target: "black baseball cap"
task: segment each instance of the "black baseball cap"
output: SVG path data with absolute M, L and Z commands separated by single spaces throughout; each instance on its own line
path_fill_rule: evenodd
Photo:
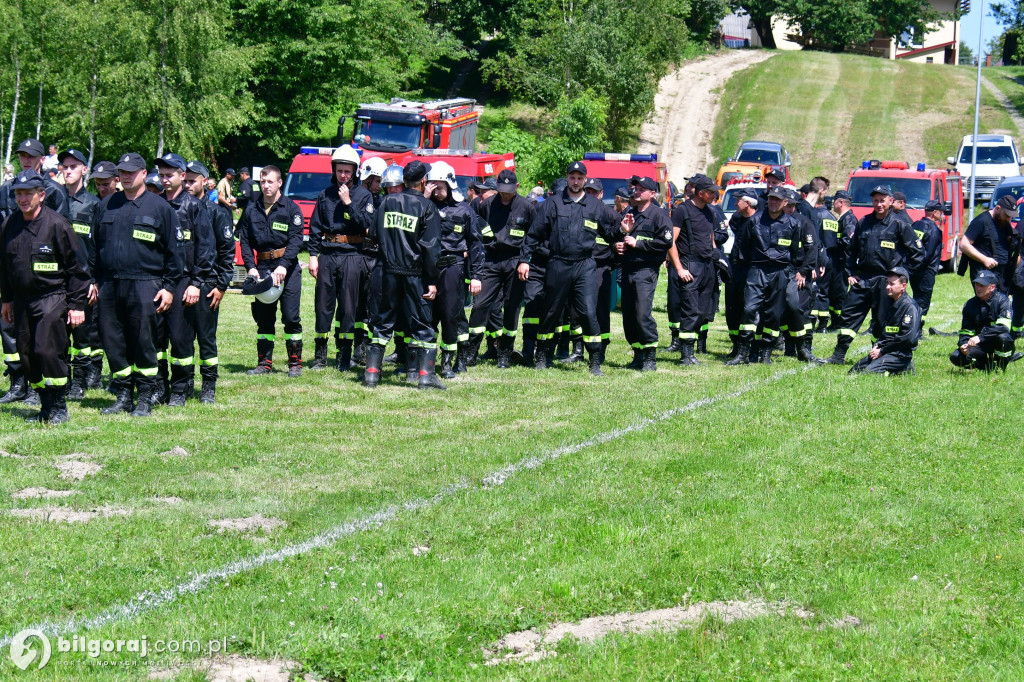
M 186 170 L 186 162 L 182 156 L 172 153 L 168 153 L 155 160 L 155 164 L 158 166 L 164 166 L 177 169 L 182 171 Z
M 12 185 L 12 189 L 40 189 L 45 188 L 45 182 L 42 176 L 34 170 L 24 170 L 15 175 Z
M 482 181 L 476 182 L 473 186 L 479 191 L 485 191 L 489 190 L 498 191 L 497 183 L 494 178 L 487 178 Z
M 906 202 L 907 198 L 904 192 L 900 191 L 894 191 L 892 195 L 894 200 L 900 200 Z
M 29 138 L 22 141 L 18 146 L 16 153 L 25 153 L 33 157 L 45 156 L 45 150 L 42 144 L 37 139 Z
M 875 194 L 880 194 L 892 197 L 893 193 L 892 189 L 887 185 L 879 185 L 874 187 L 870 194 L 873 196 Z
M 551 186 L 550 191 L 553 194 L 557 194 L 563 192 L 567 187 L 567 182 L 565 178 L 559 178 L 554 181 Z
M 1018 207 L 1016 198 L 1009 194 L 1001 196 L 997 204 L 998 207 L 1011 218 L 1016 218 L 1018 215 Z
M 639 178 L 636 184 L 641 187 L 648 190 L 654 191 L 658 191 L 659 187 L 657 182 L 649 177 L 645 176 Z
M 581 161 L 574 161 L 567 166 L 566 172 L 566 176 L 574 172 L 582 173 L 583 175 L 587 175 L 587 169 L 585 164 Z
M 83 164 L 87 164 L 87 159 L 83 152 L 75 149 L 68 149 L 67 151 L 61 152 L 58 156 L 58 162 L 63 164 L 68 157 L 71 157 Z
M 995 273 L 989 270 L 983 270 L 978 271 L 972 280 L 972 283 L 986 285 L 993 285 L 998 283 L 998 279 Z
M 185 170 L 208 178 L 210 175 L 209 171 L 205 165 L 200 162 L 192 160 L 188 162 L 185 167 Z
M 767 191 L 767 197 L 773 197 L 782 199 L 788 201 L 790 200 L 790 195 L 788 189 L 782 186 L 777 186 Z
M 147 165 L 145 159 L 140 155 L 136 153 L 127 153 L 121 157 L 117 165 L 117 171 L 135 172 L 146 169 Z
M 790 203 L 794 205 L 798 204 L 803 198 L 798 191 L 792 188 L 787 188 L 789 196 L 788 198 Z
M 148 185 L 163 189 L 163 185 L 158 174 L 155 172 L 153 172 L 148 174 L 145 180 L 145 184 Z
M 799 192 L 806 195 L 807 194 L 811 193 L 812 189 L 810 185 L 811 184 L 804 184 L 799 190 Z
M 936 210 L 944 210 L 944 206 L 942 202 L 935 200 L 930 200 L 925 203 L 924 209 L 926 212 Z
M 93 179 L 107 179 L 115 177 L 118 175 L 116 166 L 110 161 L 101 161 L 94 165 L 91 175 Z
M 588 178 L 585 182 L 584 189 L 591 189 L 597 192 L 603 192 L 603 185 L 602 181 L 598 178 Z
M 625 186 L 622 186 L 615 190 L 615 196 L 628 200 L 632 197 L 632 193 L 629 187 Z
M 886 273 L 887 276 L 894 276 L 901 277 L 905 278 L 909 280 L 909 273 L 904 267 L 898 266 L 888 270 Z
M 769 177 L 773 177 L 780 181 L 784 182 L 786 179 L 786 175 L 781 169 L 773 168 L 766 173 L 765 174 L 765 178 Z
M 851 201 L 851 196 L 844 190 L 837 190 L 833 196 L 833 200 L 842 200 Z
M 749 188 L 742 188 L 735 191 L 732 196 L 736 199 L 752 200 L 756 202 L 759 198 L 757 193 L 753 189 Z
M 242 167 L 239 171 L 240 174 L 247 174 L 251 175 L 251 173 L 250 168 L 246 167 Z
M 233 175 L 235 174 L 235 170 L 232 168 L 227 168 L 225 171 L 225 175 Z
M 403 174 L 403 178 L 406 186 L 417 183 L 427 175 L 430 167 L 429 165 L 417 160 L 413 160 L 404 167 Z
M 698 174 L 691 177 L 689 181 L 693 184 L 695 191 L 710 190 L 720 191 L 720 187 L 709 177 L 703 174 Z
M 496 186 L 497 191 L 507 193 L 511 193 L 516 191 L 518 183 L 517 177 L 514 171 L 507 169 L 500 171 L 497 177 Z

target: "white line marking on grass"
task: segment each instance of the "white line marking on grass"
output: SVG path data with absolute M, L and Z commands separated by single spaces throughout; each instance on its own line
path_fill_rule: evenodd
M 776 372 L 765 378 L 749 382 L 730 392 L 698 400 L 626 426 L 603 433 L 576 444 L 561 447 L 543 455 L 533 455 L 484 476 L 479 487 L 463 482 L 448 485 L 433 496 L 391 506 L 368 516 L 336 526 L 305 541 L 234 562 L 196 575 L 189 580 L 158 591 L 145 590 L 127 602 L 107 609 L 92 617 L 71 618 L 61 621 L 49 621 L 29 626 L 48 635 L 61 635 L 86 629 L 93 629 L 112 623 L 130 619 L 149 611 L 172 604 L 182 597 L 194 595 L 234 576 L 332 545 L 345 537 L 377 528 L 397 518 L 401 512 L 411 512 L 431 507 L 463 490 L 474 489 L 488 490 L 502 485 L 519 473 L 537 468 L 555 459 L 619 439 L 680 415 L 736 398 L 785 377 L 816 369 L 816 364 Z M 14 634 L 0 637 L 0 649 L 10 646 Z

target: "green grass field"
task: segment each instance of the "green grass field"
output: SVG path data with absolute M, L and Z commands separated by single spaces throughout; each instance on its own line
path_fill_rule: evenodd
M 157 410 L 151 420 L 98 416 L 109 396 L 91 391 L 66 428 L 41 428 L 22 423 L 20 407 L 0 411 L 0 449 L 23 458 L 0 457 L 1 639 L 31 625 L 116 615 L 73 631 L 91 638 L 227 639 L 229 653 L 297 661 L 312 680 L 468 679 L 1019 679 L 1024 673 L 1019 644 L 1024 633 L 1020 584 L 1022 484 L 1017 407 L 1024 382 L 1016 365 L 1006 374 L 962 374 L 949 370 L 950 338 L 926 338 L 917 354 L 917 377 L 851 377 L 838 367 L 805 368 L 793 359 L 730 369 L 713 356 L 694 369 L 663 360 L 657 374 L 643 375 L 621 368 L 628 361 L 616 313 L 606 379 L 594 379 L 579 365 L 540 373 L 485 365 L 450 383 L 447 393 L 418 391 L 391 377 L 374 393 L 359 387 L 356 373 L 323 372 L 253 378 L 241 374 L 254 360 L 254 327 L 243 298 L 231 295 L 222 313 L 219 405 Z M 509 632 L 590 617 L 715 601 L 781 600 L 814 616 L 769 616 L 730 623 L 715 617 L 674 633 L 608 636 L 589 645 L 564 639 L 544 661 L 486 666 L 483 651 Z M 22 673 L 3 650 L 0 679 L 143 680 L 147 667 L 110 668 L 110 662 L 139 660 L 131 654 L 103 653 L 92 666 L 87 655 L 57 652 L 43 671 Z M 958 276 L 940 276 L 929 323 L 955 331 L 970 285 Z M 9 511 L 47 506 L 109 513 L 87 523 L 55 523 L 14 517 Z M 334 528 L 322 546 L 246 571 L 230 564 L 306 541 Z M 209 521 L 258 515 L 286 523 L 270 531 L 218 532 Z M 74 452 L 103 468 L 80 482 L 63 480 L 53 465 Z M 50 500 L 12 498 L 27 487 L 76 491 L 72 497 Z M 312 280 L 307 276 L 303 304 L 307 340 L 312 338 Z M 727 351 L 721 317 L 710 338 L 715 355 Z M 858 628 L 833 629 L 828 624 L 849 615 L 860 620 Z M 121 608 L 146 591 L 155 608 Z M 819 336 L 818 354 L 830 353 L 835 336 Z M 662 285 L 657 321 L 667 337 Z M 202 576 L 228 566 L 228 578 Z M 185 669 L 175 679 L 206 679 Z M 151 664 L 176 659 L 150 653 Z M 173 589 L 192 580 L 200 589 Z M 189 455 L 163 454 L 178 446 Z
M 975 70 L 968 67 L 951 67 L 882 60 L 870 57 L 798 51 L 781 53 L 738 73 L 720 88 L 721 106 L 713 138 L 713 170 L 732 155 L 743 140 L 768 140 L 784 143 L 793 155 L 793 173 L 801 184 L 818 173 L 844 184 L 847 175 L 865 159 L 888 159 L 927 163 L 929 167 L 946 168 L 945 158 L 955 154 L 962 136 L 973 132 L 975 88 Z M 982 88 L 981 132 L 1016 132 L 1012 122 L 993 96 Z M 993 72 L 1006 70 L 987 69 L 990 79 Z

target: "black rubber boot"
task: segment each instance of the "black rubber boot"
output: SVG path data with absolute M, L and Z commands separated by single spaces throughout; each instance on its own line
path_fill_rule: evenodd
M 410 384 L 419 384 L 420 356 L 424 349 L 407 345 L 406 351 L 407 359 L 405 371 L 406 382 Z
M 367 350 L 366 359 L 366 368 L 364 372 L 363 385 L 368 388 L 376 388 L 379 382 L 383 362 L 384 350 L 384 346 L 377 344 L 370 344 Z
M 86 388 L 86 379 L 89 365 L 78 363 L 72 369 L 72 378 L 67 390 L 67 399 L 78 401 L 83 400 Z
M 27 383 L 23 375 L 19 373 L 11 373 L 11 387 L 0 399 L 0 404 L 6 404 L 25 400 L 28 393 L 28 388 Z
M 736 344 L 736 352 L 735 357 L 725 362 L 726 365 L 731 366 L 744 365 L 749 364 L 751 345 L 749 341 L 737 339 L 735 342 Z
M 37 390 L 40 396 L 41 408 L 36 414 L 25 418 L 25 421 L 31 423 L 48 423 L 51 418 L 51 413 L 53 402 L 53 393 L 51 388 L 42 388 Z
M 90 358 L 86 376 L 86 390 L 103 389 L 102 376 L 103 355 L 95 355 Z
M 447 390 L 445 384 L 440 381 L 435 371 L 436 360 L 437 352 L 437 348 L 420 348 L 418 354 L 419 363 L 418 384 L 418 389 L 426 389 Z
M 497 349 L 497 367 L 501 369 L 506 369 L 511 367 L 510 357 L 515 338 L 511 336 L 504 335 L 498 338 Z
M 553 365 L 553 360 L 552 356 L 553 350 L 553 340 L 538 341 L 536 350 L 534 368 L 540 370 L 545 370 L 550 369 Z
M 115 388 L 115 402 L 111 405 L 101 410 L 101 415 L 110 415 L 125 412 L 131 412 L 134 408 L 132 400 L 132 389 L 129 383 L 122 385 L 116 381 L 112 383 Z
M 825 364 L 825 360 L 817 357 L 813 354 L 812 343 L 812 336 L 809 334 L 798 340 L 797 352 L 799 360 L 805 362 L 818 365 Z
M 797 351 L 798 339 L 790 336 L 787 334 L 785 338 L 785 344 L 784 357 L 798 357 Z
M 524 339 L 523 346 L 519 362 L 523 366 L 532 366 L 535 362 L 535 355 L 537 344 L 535 333 L 533 336 L 525 336 Z
M 641 348 L 633 348 L 633 360 L 627 365 L 627 369 L 640 371 L 642 368 L 644 358 Z
M 595 343 L 586 343 L 586 349 L 589 356 L 589 371 L 592 376 L 605 376 L 601 369 L 602 357 L 602 351 L 600 342 Z
M 568 332 L 561 332 L 555 335 L 555 348 L 554 359 L 558 361 L 567 361 L 569 357 L 569 336 Z
M 698 337 L 695 350 L 695 353 L 700 354 L 707 354 L 707 346 L 708 330 L 702 330 L 698 332 Z
M 684 339 L 682 342 L 681 356 L 679 362 L 680 365 L 687 366 L 697 365 L 701 363 L 696 359 L 694 352 L 695 340 L 691 339 Z
M 365 330 L 357 328 L 354 333 L 352 364 L 357 365 L 365 365 L 365 361 L 368 342 Z
M 469 352 L 469 347 L 468 342 L 459 342 L 457 352 L 453 364 L 453 371 L 457 374 L 467 372 L 467 367 L 466 358 Z
M 464 360 L 466 367 L 475 367 L 478 363 L 479 349 L 483 338 L 483 334 L 471 334 L 468 341 L 466 343 L 466 352 Z
M 69 422 L 69 414 L 66 402 L 66 392 L 65 387 L 55 387 L 48 390 L 51 392 L 51 401 L 49 423 L 52 425 L 57 425 Z
M 203 378 L 199 399 L 200 403 L 207 404 L 214 404 L 216 400 L 216 380 Z
M 657 370 L 656 353 L 657 349 L 654 346 L 649 348 L 642 348 L 642 354 L 643 362 L 641 368 L 641 372 L 651 372 Z
M 584 358 L 584 346 L 582 338 L 574 336 L 571 338 L 572 350 L 570 354 L 564 362 L 569 363 L 581 362 Z
M 456 374 L 453 368 L 455 352 L 448 350 L 442 350 L 441 355 L 441 377 L 447 379 L 455 378 Z
M 290 340 L 286 342 L 286 348 L 288 355 L 288 377 L 293 378 L 301 377 L 302 369 L 302 359 L 303 341 Z
M 336 356 L 336 369 L 341 372 L 347 372 L 352 366 L 352 341 L 349 340 L 341 341 L 341 345 Z
M 257 345 L 258 361 L 256 367 L 245 372 L 249 376 L 269 374 L 273 372 L 273 354 L 274 342 L 266 339 L 257 339 Z
M 153 395 L 153 404 L 167 404 L 171 397 L 169 365 L 167 360 L 158 360 L 158 383 L 159 387 L 158 391 Z
M 170 397 L 167 404 L 170 407 L 184 407 L 186 402 L 187 396 L 185 392 L 178 392 L 176 391 L 171 393 Z
M 404 337 L 395 335 L 395 350 L 393 354 L 394 358 L 391 361 L 395 366 L 394 370 L 395 374 L 404 374 L 408 365 L 410 354 L 409 352 L 410 348 L 406 342 Z M 383 361 L 388 362 L 387 357 Z
M 853 337 L 845 335 L 840 335 L 837 339 L 836 347 L 832 355 L 824 361 L 828 364 L 835 364 L 840 365 L 845 364 L 845 357 L 848 350 L 853 341 Z
M 776 344 L 769 342 L 766 343 L 762 342 L 759 352 L 759 362 L 766 365 L 773 364 L 772 355 Z
M 480 360 L 497 360 L 497 341 L 498 337 L 494 336 L 487 336 L 486 345 L 486 350 L 484 355 L 480 356 Z
M 738 337 L 735 335 L 730 335 L 730 339 L 732 347 L 729 354 L 727 355 L 726 360 L 731 360 L 737 356 L 739 346 Z
M 827 331 L 829 321 L 828 316 L 824 315 L 818 316 L 818 321 L 815 329 L 816 333 L 826 333 Z
M 661 352 L 669 353 L 680 352 L 681 350 L 681 342 L 679 336 L 679 328 L 671 328 L 670 331 L 672 340 L 669 346 L 661 350 Z
M 134 417 L 150 417 L 154 402 L 154 396 L 152 388 L 148 387 L 142 388 L 140 386 L 138 398 L 135 408 L 130 414 Z
M 311 370 L 321 370 L 326 369 L 328 364 L 327 355 L 327 349 L 328 339 L 318 337 L 314 339 L 314 359 L 310 367 Z

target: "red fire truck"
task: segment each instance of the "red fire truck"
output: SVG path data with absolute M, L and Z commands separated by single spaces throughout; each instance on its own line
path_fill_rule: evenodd
M 658 183 L 659 187 L 657 198 L 660 204 L 668 209 L 672 204 L 672 189 L 668 181 L 666 165 L 657 160 L 657 154 L 641 154 L 586 152 L 583 157 L 587 167 L 588 177 L 600 179 L 602 183 L 604 200 L 608 204 L 613 203 L 615 191 L 619 188 L 627 185 L 633 175 L 650 177 Z
M 476 139 L 480 113 L 475 109 L 476 101 L 468 98 L 460 98 L 419 102 L 396 98 L 387 103 L 360 104 L 353 114 L 354 121 L 352 143 L 366 150 L 378 152 L 400 152 L 415 149 L 438 149 L 475 150 Z M 339 118 L 339 140 L 344 140 L 343 130 L 346 116 Z
M 860 218 L 872 211 L 871 192 L 875 186 L 887 185 L 894 191 L 901 191 L 907 196 L 907 212 L 914 221 L 922 218 L 925 203 L 930 200 L 941 201 L 945 206 L 945 214 L 941 217 L 939 225 L 942 232 L 942 268 L 951 272 L 959 238 L 964 230 L 963 193 L 962 176 L 956 170 L 940 169 L 927 169 L 925 163 L 919 163 L 912 169 L 906 161 L 889 161 L 867 160 L 862 163 L 862 167 L 850 173 L 846 190 L 850 194 L 853 213 Z
M 438 161 L 444 161 L 453 167 L 459 188 L 464 194 L 469 183 L 496 177 L 504 169 L 515 170 L 515 162 L 513 153 L 498 154 L 482 153 L 473 153 L 468 150 L 435 149 L 414 149 L 402 164 L 414 160 L 418 160 L 428 164 Z

